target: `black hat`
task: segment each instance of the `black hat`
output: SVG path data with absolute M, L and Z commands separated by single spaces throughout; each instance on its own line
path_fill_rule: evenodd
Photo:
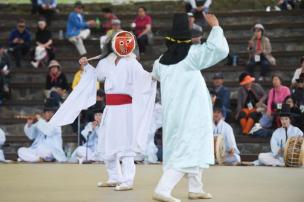
M 213 107 L 213 111 L 219 111 L 223 113 L 223 104 L 221 99 L 217 98 L 214 103 Z
M 48 98 L 45 103 L 44 106 L 44 112 L 49 111 L 53 111 L 53 112 L 57 111 L 58 107 L 59 109 L 59 104 L 56 100 L 52 98 Z
M 298 79 L 296 79 L 296 82 L 300 82 L 298 83 L 303 82 L 304 82 L 304 73 L 301 73 Z
M 296 115 L 292 113 L 291 114 L 290 106 L 288 104 L 284 104 L 283 103 L 282 108 L 279 113 L 279 116 L 282 117 L 290 117 Z
M 76 1 L 74 5 L 75 8 L 78 7 L 84 8 L 84 4 L 80 1 Z
M 188 15 L 185 13 L 178 13 L 174 14 L 172 26 L 171 30 L 168 35 L 170 36 L 167 36 L 176 40 L 191 40 L 191 32 L 189 26 Z
M 223 73 L 222 72 L 218 72 L 214 74 L 212 78 L 215 79 L 224 79 Z

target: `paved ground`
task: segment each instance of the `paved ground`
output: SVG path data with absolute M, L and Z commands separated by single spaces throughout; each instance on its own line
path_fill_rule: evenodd
M 95 185 L 98 180 L 106 179 L 105 166 L 96 164 L 90 165 L 56 164 L 0 164 L 0 202 L 88 202 L 152 202 L 151 195 L 156 184 L 161 174 L 161 165 L 141 165 L 137 166 L 137 173 L 135 186 L 135 190 L 127 192 L 116 192 L 111 189 L 105 189 L 97 188 Z M 304 202 L 304 169 L 261 167 L 222 167 L 216 166 L 207 170 L 203 176 L 206 190 L 214 195 L 214 199 L 208 201 L 213 202 L 269 202 Z M 184 178 L 174 191 L 174 195 L 182 199 L 182 201 L 189 201 L 186 197 L 187 193 L 187 182 Z

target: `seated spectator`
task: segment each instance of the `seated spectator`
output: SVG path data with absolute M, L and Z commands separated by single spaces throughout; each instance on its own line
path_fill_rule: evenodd
M 10 34 L 8 39 L 9 45 L 9 51 L 14 55 L 16 62 L 16 67 L 21 67 L 21 61 L 24 55 L 25 55 L 29 52 L 31 43 L 31 35 L 29 31 L 26 27 L 26 24 L 24 19 L 19 19 L 18 24 L 17 22 L 17 27 L 12 30 Z
M 302 111 L 303 107 L 304 109 L 304 73 L 301 73 L 301 74 L 297 80 L 296 78 L 296 87 L 293 91 L 292 96 L 295 98 L 296 102 L 296 103 Z
M 83 42 L 83 40 L 88 38 L 90 34 L 90 29 L 88 28 L 96 27 L 96 21 L 92 20 L 86 22 L 82 13 L 83 13 L 84 6 L 80 1 L 76 1 L 74 8 L 74 11 L 69 14 L 67 25 L 67 29 L 66 36 L 70 42 L 74 44 L 76 47 L 78 51 L 81 56 L 86 54 L 87 52 Z
M 118 19 L 116 15 L 114 14 L 113 13 L 111 9 L 109 8 L 103 8 L 102 11 L 102 15 L 105 21 L 106 22 L 102 23 L 103 32 L 106 33 L 111 29 L 112 29 L 112 22 L 114 19 Z
M 195 23 L 195 19 L 193 15 L 194 14 L 190 12 L 188 13 L 187 13 L 189 21 L 189 26 L 191 30 L 197 30 L 201 32 L 203 32 L 203 31 L 202 27 L 198 25 Z
M 293 114 L 290 111 L 290 110 L 289 106 L 284 104 L 281 111 L 279 115 L 282 127 L 279 128 L 275 130 L 271 138 L 271 152 L 267 153 L 260 153 L 258 159 L 258 165 L 277 166 L 284 166 L 284 148 L 288 138 L 290 137 L 303 136 L 303 132 L 298 128 L 296 127 L 291 124 L 291 118 Z
M 285 99 L 285 98 L 291 94 L 289 88 L 285 86 L 282 85 L 282 81 L 280 76 L 276 75 L 274 75 L 273 77 L 272 75 L 272 80 L 273 88 L 269 90 L 268 96 L 267 109 L 266 113 L 268 117 L 273 117 L 277 127 L 281 126 L 280 125 L 280 122 L 279 117 L 276 116 L 276 113 L 280 110 Z
M 100 46 L 102 54 L 102 58 L 106 57 L 111 51 L 110 50 L 112 49 L 111 45 L 111 41 L 115 34 L 119 32 L 120 31 L 122 31 L 121 26 L 121 21 L 118 19 L 113 19 L 112 21 L 112 25 L 111 29 L 109 29 L 106 33 L 106 35 L 101 36 L 100 39 Z
M 299 79 L 299 75 L 300 77 L 301 73 L 304 73 L 304 56 L 302 56 L 300 62 L 300 67 L 297 69 L 296 70 L 294 73 L 292 80 L 292 87 L 293 89 L 296 85 L 297 84 L 296 79 Z
M 47 98 L 51 97 L 51 98 L 55 99 L 58 104 L 60 103 L 67 97 L 69 89 L 70 89 L 69 86 L 67 79 L 64 73 L 61 72 L 61 67 L 59 63 L 55 60 L 52 60 L 49 65 L 49 72 L 47 76 L 46 81 L 45 94 Z
M 81 135 L 82 135 L 86 142 L 86 143 L 81 146 L 77 147 L 73 153 L 70 159 L 71 162 L 77 162 L 77 161 L 81 164 L 84 162 L 103 160 L 98 157 L 98 136 L 97 132 L 100 126 L 102 115 L 102 110 L 101 106 L 97 105 L 94 105 L 93 114 L 94 112 L 94 119 L 93 121 L 86 124 L 85 128 L 81 131 Z
M 10 84 L 9 80 L 11 65 L 10 57 L 9 56 L 6 52 L 6 51 L 2 45 L 1 43 L 0 45 L 0 106 L 2 103 L 2 101 L 4 97 L 9 97 L 10 89 Z
M 32 15 L 36 15 L 38 11 L 38 2 L 37 1 L 39 0 L 31 0 L 32 10 L 31 8 L 31 13 Z
M 145 53 L 146 49 L 146 47 L 148 44 L 148 34 L 152 33 L 151 32 L 152 24 L 152 19 L 147 13 L 147 11 L 145 7 L 139 7 L 138 10 L 138 14 L 132 24 L 132 28 L 134 28 L 137 41 L 139 48 L 139 52 L 140 54 Z
M 232 127 L 227 123 L 224 121 L 223 110 L 223 105 L 220 99 L 217 99 L 213 107 L 213 116 L 214 128 L 213 130 L 214 138 L 217 138 L 218 135 L 223 135 L 225 144 L 225 149 L 226 149 L 225 153 L 225 157 L 224 164 L 229 165 L 236 165 L 240 163 L 241 161 L 240 157 L 240 153 L 237 147 Z
M 38 21 L 38 26 L 36 34 L 36 45 L 37 45 L 34 52 L 33 53 L 33 61 L 30 63 L 32 64 L 34 68 L 38 68 L 41 65 L 46 67 L 48 62 L 54 59 L 53 43 L 52 36 L 51 32 L 48 30 L 46 21 L 43 18 Z
M 24 128 L 25 135 L 31 140 L 33 141 L 32 145 L 28 148 L 24 147 L 18 149 L 18 161 L 32 162 L 53 161 L 55 160 L 59 162 L 65 162 L 66 158 L 65 154 L 62 148 L 62 136 L 61 127 L 53 126 L 47 123 L 52 117 L 58 108 L 59 106 L 54 99 L 48 99 L 45 104 L 44 109 L 43 117 L 37 115 L 33 118 L 29 118 Z M 35 118 L 38 122 L 33 123 Z
M 253 126 L 259 119 L 261 114 L 257 111 L 258 106 L 259 107 L 264 107 L 264 101 L 266 100 L 267 96 L 264 90 L 259 84 L 255 83 L 253 83 L 256 79 L 249 74 L 247 73 L 242 73 L 239 77 L 239 81 L 241 86 L 238 90 L 237 108 L 237 112 L 236 117 L 239 121 L 242 128 L 242 131 L 244 135 L 248 135 Z
M 228 88 L 224 86 L 224 76 L 222 72 L 219 72 L 214 74 L 212 82 L 213 84 L 213 91 L 215 91 L 217 98 L 221 100 L 223 104 L 224 112 L 223 114 L 225 118 L 230 115 L 231 112 L 230 107 L 230 92 Z
M 84 71 L 84 67 L 81 65 L 80 64 L 80 69 L 75 73 L 72 84 L 72 89 L 74 89 L 78 84 Z M 97 90 L 101 87 L 100 86 L 99 82 L 96 82 L 96 86 Z
M 198 11 L 208 13 L 210 5 L 212 4 L 212 0 L 184 0 L 185 4 L 185 8 L 187 13 L 189 12 Z
M 254 33 L 253 37 L 251 39 L 248 44 L 248 49 L 250 57 L 247 66 L 247 72 L 249 72 L 253 77 L 254 75 L 254 69 L 256 65 L 260 65 L 260 74 L 259 81 L 263 81 L 265 77 L 266 77 L 270 70 L 270 65 L 276 65 L 276 61 L 274 57 L 271 54 L 272 49 L 270 41 L 265 35 L 265 30 L 262 24 L 256 24 L 253 29 Z
M 303 131 L 304 131 L 304 109 L 303 107 L 301 111 L 299 108 L 296 104 L 296 100 L 291 96 L 287 96 L 284 101 L 284 104 L 288 104 L 290 108 L 291 113 L 295 114 L 292 120 L 292 124 L 297 127 Z
M 56 14 L 57 0 L 38 0 L 37 2 L 38 6 L 38 10 L 39 14 L 43 16 L 46 20 L 47 23 L 50 27 L 52 19 L 52 18 L 54 14 L 55 12 Z
M 284 11 L 289 10 L 293 10 L 291 9 L 295 8 L 295 1 L 293 0 L 277 0 L 277 7 L 280 8 L 276 10 L 279 10 Z
M 205 26 L 206 23 L 205 22 L 204 18 L 203 13 L 208 13 L 209 8 L 212 2 L 211 0 L 197 0 L 195 1 L 196 5 L 191 11 L 192 12 L 195 19 L 196 24 L 200 26 L 201 27 Z M 190 0 L 192 1 L 194 0 Z
M 5 159 L 4 154 L 2 148 L 1 150 L 2 144 L 3 146 L 6 140 L 5 133 L 0 127 L 0 162 L 5 162 Z

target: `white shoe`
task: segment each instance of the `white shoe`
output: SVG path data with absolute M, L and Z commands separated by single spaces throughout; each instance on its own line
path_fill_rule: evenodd
M 116 187 L 118 184 L 119 183 L 113 182 L 98 182 L 97 185 L 97 187 Z
M 34 68 L 38 68 L 39 64 L 39 62 L 37 62 L 31 61 L 31 63 Z
M 178 199 L 171 196 L 166 196 L 162 194 L 154 193 L 153 197 L 151 198 L 154 200 L 164 202 L 180 202 L 182 201 Z
M 132 185 L 128 185 L 123 183 L 118 185 L 113 189 L 116 191 L 126 191 L 134 189 L 133 188 L 133 186 Z
M 201 193 L 197 193 L 189 192 L 188 194 L 188 198 L 192 200 L 201 199 L 212 199 L 212 195 L 208 193 L 203 192 Z

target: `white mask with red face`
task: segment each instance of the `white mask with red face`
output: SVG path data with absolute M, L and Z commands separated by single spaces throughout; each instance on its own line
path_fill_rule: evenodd
M 115 35 L 112 40 L 112 48 L 115 53 L 119 56 L 121 57 L 125 57 L 131 54 L 135 48 L 135 38 L 133 34 L 129 32 L 125 31 L 121 31 L 116 34 Z

